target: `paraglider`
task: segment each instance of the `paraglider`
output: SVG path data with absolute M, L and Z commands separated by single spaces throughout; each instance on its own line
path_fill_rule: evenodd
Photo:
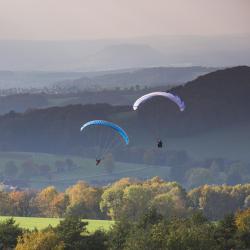
M 138 109 L 139 105 L 154 97 L 155 97 L 159 96 L 164 97 L 169 99 L 177 104 L 181 112 L 185 110 L 185 103 L 177 96 L 171 93 L 167 92 L 153 92 L 145 95 L 144 95 L 135 101 L 134 106 L 133 104 L 133 109 L 136 110 Z
M 134 102 L 133 106 L 133 110 L 137 110 L 140 105 L 155 97 L 161 97 L 166 98 L 172 101 L 178 106 L 180 111 L 183 112 L 185 109 L 185 104 L 181 99 L 180 97 L 169 92 L 153 92 L 142 96 Z M 157 142 L 157 146 L 158 148 L 162 148 L 163 146 L 163 141 L 160 139 L 158 139 Z M 155 116 L 159 116 L 159 110 L 155 110 L 154 113 Z M 155 119 L 155 123 L 159 123 L 159 118 L 157 119 Z M 159 132 L 158 130 L 157 132 Z
M 96 166 L 98 166 L 100 164 L 101 160 L 102 159 L 96 159 Z
M 97 154 L 96 155 L 96 166 L 98 166 L 104 158 L 105 154 L 115 149 L 121 142 L 121 141 L 127 145 L 129 144 L 129 138 L 125 130 L 116 124 L 108 121 L 102 120 L 93 120 L 84 124 L 80 129 L 81 132 L 83 132 L 89 128 L 93 128 L 98 130 L 94 132 L 96 137 L 98 133 L 99 135 L 98 145 L 97 145 L 99 149 Z

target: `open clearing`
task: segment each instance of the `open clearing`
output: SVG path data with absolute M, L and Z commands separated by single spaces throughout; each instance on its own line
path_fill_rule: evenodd
M 35 228 L 39 230 L 43 229 L 49 226 L 50 225 L 53 227 L 57 226 L 59 222 L 62 219 L 56 218 L 51 218 L 31 217 L 12 217 L 16 222 L 20 227 L 31 230 Z M 114 223 L 114 221 L 108 220 L 82 220 L 89 223 L 87 227 L 88 232 L 93 232 L 97 230 L 98 229 L 109 230 L 109 229 Z M 7 220 L 5 219 L 11 218 L 11 216 L 0 216 L 0 221 Z

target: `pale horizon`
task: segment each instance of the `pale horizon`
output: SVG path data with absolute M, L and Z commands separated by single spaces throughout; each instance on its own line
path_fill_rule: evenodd
M 202 0 L 177 1 L 169 0 L 159 0 L 155 1 L 151 0 L 107 0 L 102 2 L 95 0 L 89 1 L 75 0 L 71 1 L 63 0 L 46 0 L 42 1 L 34 0 L 0 0 L 0 40 L 95 40 L 102 39 L 106 40 L 115 39 L 125 39 L 156 36 L 212 36 L 229 35 L 233 36 L 246 35 L 250 33 L 249 23 L 250 23 L 250 0 L 221 0 L 214 2 Z

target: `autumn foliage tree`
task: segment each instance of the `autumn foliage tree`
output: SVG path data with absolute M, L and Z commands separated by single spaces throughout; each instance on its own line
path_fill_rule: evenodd
M 189 203 L 187 195 L 184 189 L 181 188 L 181 186 L 174 182 L 166 182 L 159 178 L 160 177 L 156 177 L 144 182 L 128 182 L 124 179 L 124 183 L 120 181 L 107 188 L 104 192 L 101 199 L 100 206 L 103 211 L 107 211 L 108 215 L 114 220 L 120 219 L 124 216 L 132 220 L 137 219 L 143 214 L 150 210 L 151 208 L 155 208 L 159 212 L 170 217 L 179 215 L 180 216 L 185 215 L 188 210 Z
M 237 212 L 236 215 L 236 224 L 238 229 L 242 231 L 249 231 L 250 233 L 250 208 L 242 211 Z
M 22 216 L 28 216 L 32 215 L 33 210 L 32 203 L 32 198 L 36 197 L 35 196 L 35 193 L 31 191 L 14 191 L 9 194 L 13 209 L 13 215 Z
M 0 214 L 3 215 L 8 215 L 13 212 L 11 211 L 13 210 L 11 200 L 8 194 L 9 193 L 3 192 L 5 191 L 0 191 Z
M 99 203 L 101 198 L 102 193 L 102 189 L 92 187 L 85 182 L 81 181 L 79 181 L 79 182 L 72 186 L 66 190 L 66 193 L 69 198 L 69 205 L 67 209 L 69 215 L 74 216 L 79 216 L 85 218 L 97 218 L 101 216 L 99 207 Z
M 65 212 L 68 205 L 68 197 L 67 195 L 63 193 L 59 193 L 53 186 L 49 186 L 37 194 L 35 201 L 41 215 L 47 217 L 58 217 L 62 216 Z
M 18 241 L 15 249 L 18 250 L 63 250 L 65 245 L 64 244 L 59 238 L 56 234 L 56 233 L 51 230 L 46 230 L 48 231 L 35 231 L 31 233 L 27 232 L 28 233 L 24 233 L 24 235 L 18 238 Z

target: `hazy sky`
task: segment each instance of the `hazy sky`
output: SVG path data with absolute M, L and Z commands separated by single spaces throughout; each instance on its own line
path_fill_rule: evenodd
M 201 35 L 250 33 L 250 0 L 0 0 L 0 39 L 41 39 L 45 40 L 76 39 L 117 38 L 126 38 L 142 36 L 159 35 Z

